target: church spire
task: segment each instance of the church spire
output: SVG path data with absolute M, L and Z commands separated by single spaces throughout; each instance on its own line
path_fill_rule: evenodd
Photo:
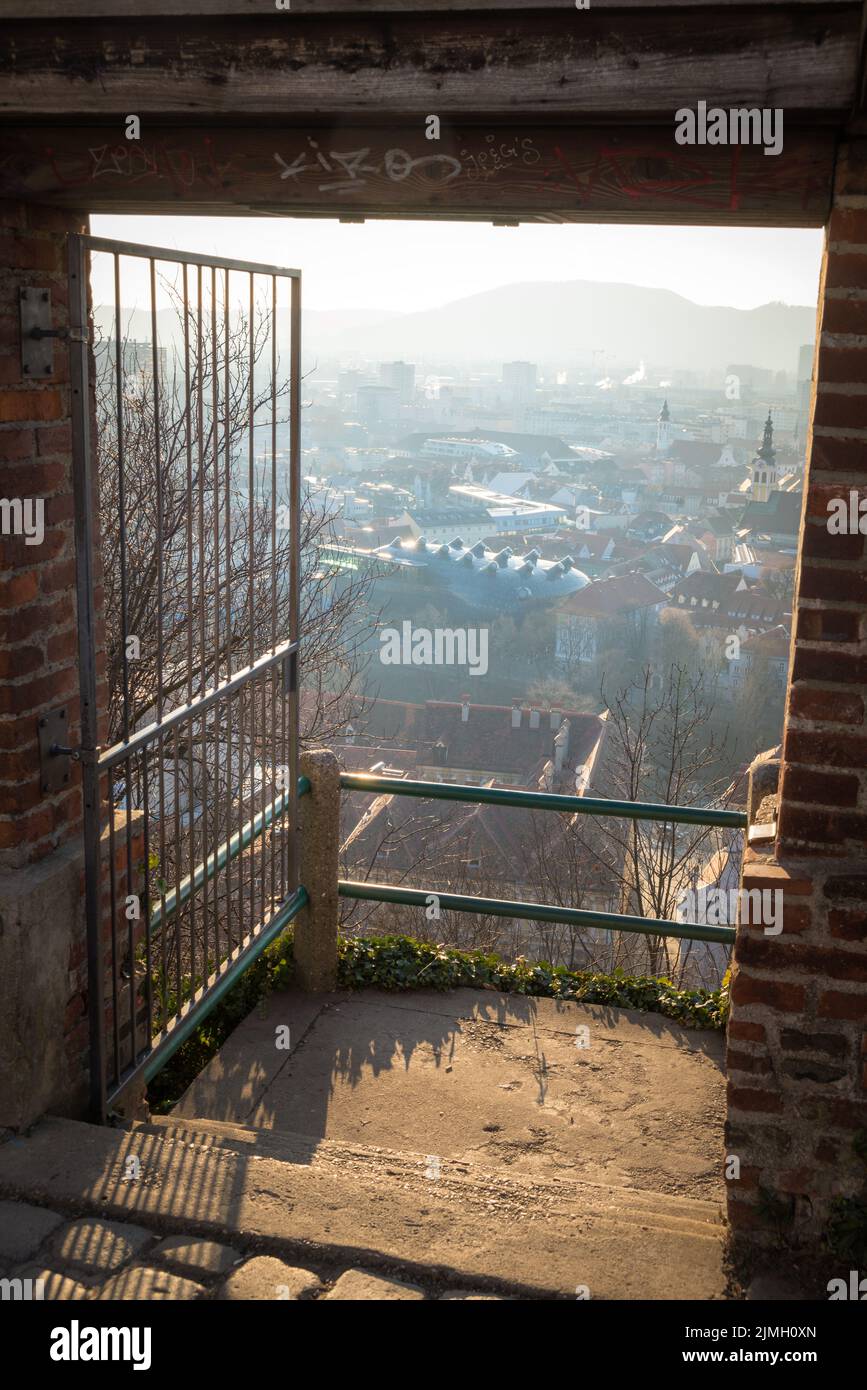
M 659 413 L 657 425 L 657 453 L 665 453 L 669 449 L 671 441 L 671 429 L 669 408 L 666 398 Z
M 777 473 L 775 451 L 773 444 L 773 428 L 770 410 L 764 426 L 763 441 L 750 467 L 751 483 L 751 498 L 755 501 L 766 501 L 777 482 Z
M 770 409 L 764 427 L 762 447 L 758 450 L 758 457 L 764 460 L 767 464 L 772 466 L 775 462 L 775 451 L 773 445 L 773 426 Z

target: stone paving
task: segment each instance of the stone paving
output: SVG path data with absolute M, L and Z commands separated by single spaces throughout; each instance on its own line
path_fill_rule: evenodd
M 502 1301 L 504 1296 L 478 1290 L 425 1287 L 363 1268 L 300 1267 L 275 1256 L 245 1250 L 194 1235 L 162 1235 L 141 1225 L 90 1217 L 76 1218 L 22 1202 L 0 1200 L 0 1300 L 38 1298 L 60 1300 L 130 1300 L 425 1301 L 483 1300 Z

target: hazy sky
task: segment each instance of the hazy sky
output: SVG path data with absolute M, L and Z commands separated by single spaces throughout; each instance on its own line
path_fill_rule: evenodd
M 821 230 L 589 225 L 523 225 L 514 229 L 469 223 L 376 221 L 350 225 L 323 219 L 112 216 L 93 216 L 91 229 L 97 235 L 298 268 L 303 271 L 303 303 L 307 309 L 378 309 L 405 312 L 429 308 L 503 284 L 532 280 L 581 280 L 615 281 L 673 290 L 700 304 L 749 308 L 772 301 L 813 306 L 816 302 L 822 242 Z M 95 269 L 95 302 L 109 302 L 111 288 Z

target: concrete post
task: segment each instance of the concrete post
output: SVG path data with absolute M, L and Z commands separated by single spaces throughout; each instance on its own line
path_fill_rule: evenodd
M 300 880 L 308 893 L 308 903 L 295 919 L 294 934 L 294 952 L 297 985 L 309 993 L 332 990 L 336 983 L 338 914 L 339 905 L 337 888 L 340 835 L 340 768 L 334 753 L 327 748 L 303 752 L 300 761 L 300 773 L 311 781 L 311 791 L 299 800 Z

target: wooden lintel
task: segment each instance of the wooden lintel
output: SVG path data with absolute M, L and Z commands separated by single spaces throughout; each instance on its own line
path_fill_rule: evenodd
M 761 147 L 680 146 L 670 130 L 497 126 L 492 123 L 459 128 L 443 122 L 438 142 L 426 139 L 422 121 L 386 130 L 342 125 L 257 129 L 160 128 L 136 141 L 104 128 L 41 128 L 22 133 L 0 130 L 0 197 L 77 207 L 94 212 L 259 213 L 289 215 L 470 218 L 569 222 L 590 221 L 671 222 L 702 224 L 820 226 L 829 211 L 835 144 L 833 131 L 787 131 L 782 154 L 766 155 Z
M 656 120 L 703 99 L 714 105 L 780 107 L 792 118 L 810 113 L 842 119 L 857 100 L 861 5 L 808 3 L 787 5 L 612 8 L 598 4 L 583 12 L 565 2 L 553 9 L 432 13 L 425 6 L 412 14 L 295 14 L 264 10 L 253 18 L 184 16 L 144 19 L 137 13 L 101 20 L 66 19 L 62 3 L 51 20 L 5 20 L 0 32 L 0 118 L 25 122 L 37 116 L 84 121 L 129 113 L 175 121 L 312 119 L 327 112 L 364 122 L 371 113 L 430 112 L 460 120 L 512 111 L 578 120 L 612 120 L 624 115 Z

